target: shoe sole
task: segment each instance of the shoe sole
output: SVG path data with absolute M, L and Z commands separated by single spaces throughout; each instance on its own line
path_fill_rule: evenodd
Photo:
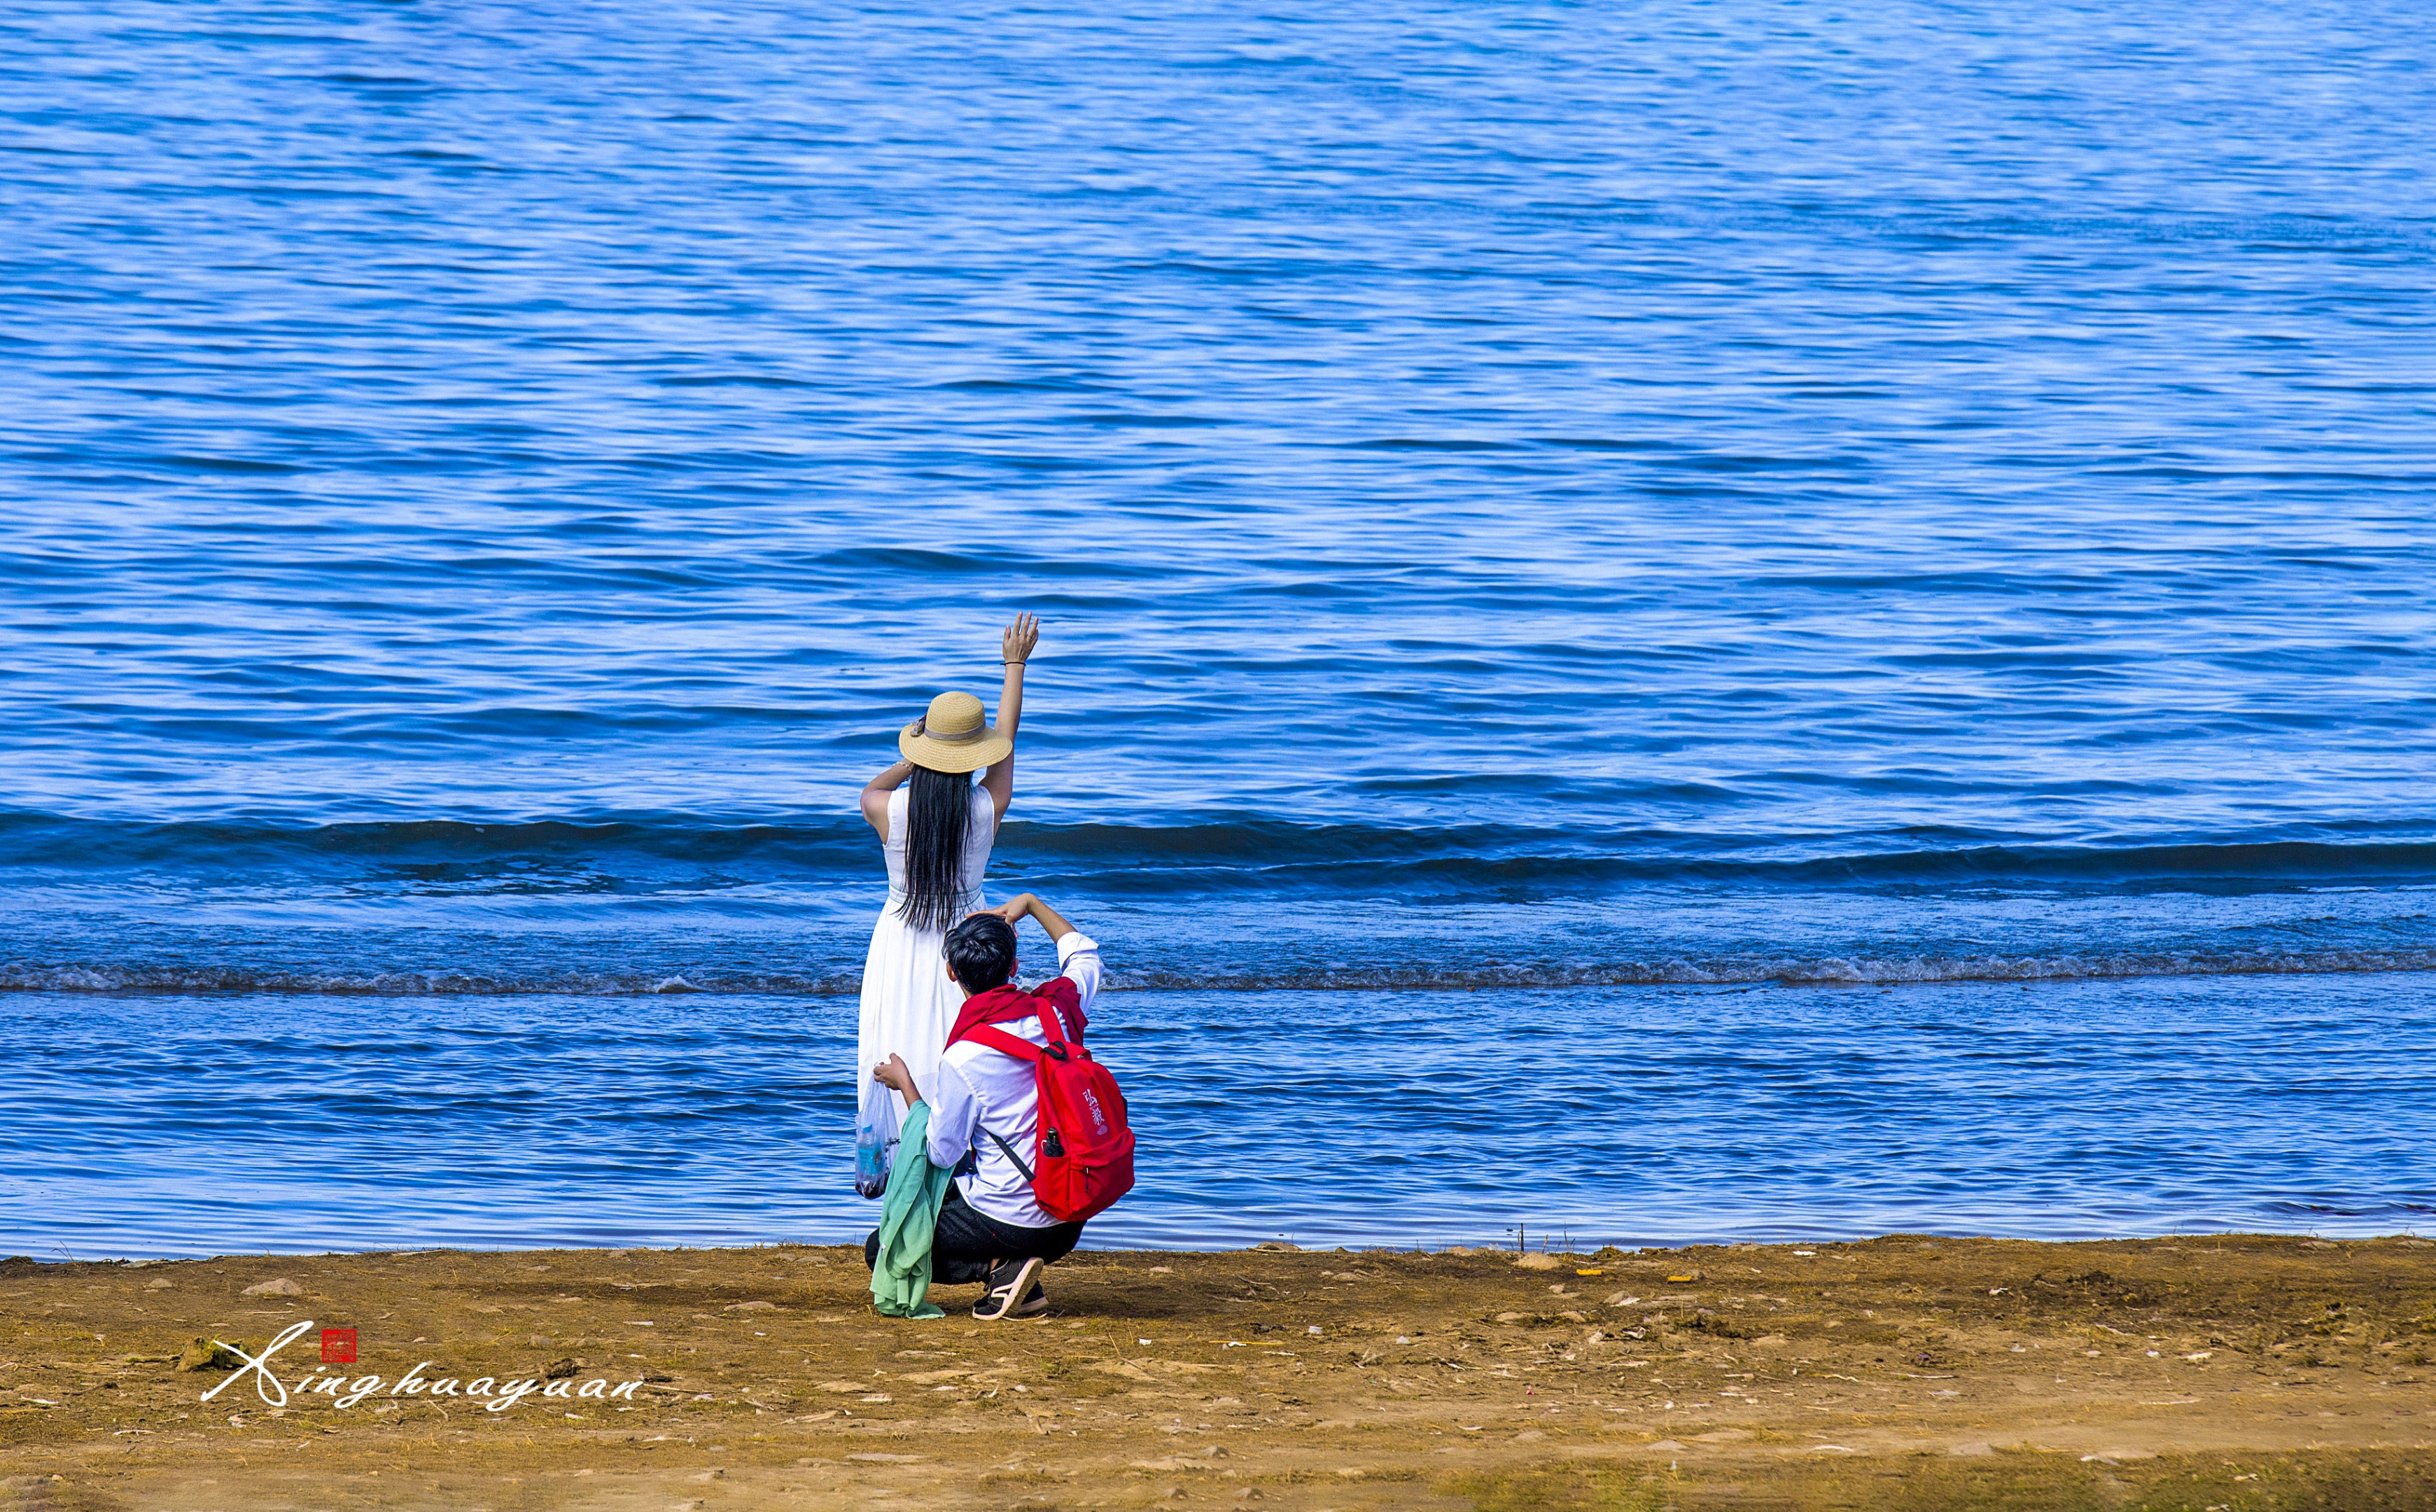
M 1025 1260 L 1013 1281 L 1004 1289 L 1009 1300 L 996 1312 L 984 1312 L 977 1309 L 973 1315 L 978 1321 L 995 1321 L 1026 1315 L 1020 1303 L 1015 1300 L 1027 1295 L 1038 1278 L 1044 1263 L 1037 1257 Z M 991 1296 L 995 1296 L 1000 1289 L 993 1287 Z M 1040 1307 L 1045 1309 L 1046 1301 L 1044 1296 Z

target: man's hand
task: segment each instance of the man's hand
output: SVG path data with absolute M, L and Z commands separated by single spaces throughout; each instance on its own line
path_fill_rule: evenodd
M 1025 893 L 995 908 L 983 911 L 1005 918 L 1012 927 L 1018 927 L 1021 920 L 1027 916 L 1036 919 L 1053 941 L 1062 939 L 1065 934 L 1074 932 L 1072 925 L 1034 894 Z
M 892 1054 L 886 1063 L 876 1068 L 873 1074 L 875 1080 L 900 1093 L 909 1108 L 922 1098 L 908 1064 L 899 1055 Z

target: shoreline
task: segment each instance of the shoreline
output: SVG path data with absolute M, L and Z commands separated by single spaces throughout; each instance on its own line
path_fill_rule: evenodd
M 1911 1236 L 1559 1255 L 1505 1251 L 1084 1251 L 1050 1269 L 1048 1318 L 983 1325 L 965 1315 L 976 1288 L 938 1289 L 948 1318 L 916 1323 L 871 1313 L 858 1252 L 830 1245 L 654 1250 L 444 1250 L 122 1261 L 0 1261 L 0 1445 L 37 1504 L 82 1509 L 365 1506 L 1130 1506 L 1187 1499 L 1290 1508 L 1866 1505 L 1938 1487 L 1933 1506 L 2035 1495 L 2039 1505 L 2304 1506 L 2334 1486 L 2388 1487 L 2356 1504 L 2421 1506 L 2436 1492 L 2436 1242 L 2222 1235 L 2066 1243 Z M 291 1341 L 265 1360 L 287 1404 L 266 1403 L 259 1370 L 213 1368 L 200 1335 L 256 1355 L 284 1332 Z M 354 1329 L 357 1359 L 322 1368 L 315 1340 L 325 1328 Z
M 2392 1229 L 2358 1233 L 2323 1225 L 2306 1230 L 2214 1230 L 2130 1235 L 2096 1234 L 2060 1237 L 1923 1229 L 1843 1237 L 1829 1235 L 1793 1239 L 1646 1239 L 1601 1245 L 1595 1250 L 1543 1248 L 1535 1230 L 1528 1249 L 1517 1249 L 1511 1242 L 1384 1244 L 1300 1243 L 1288 1238 L 1237 1242 L 1241 1236 L 1191 1243 L 1077 1247 L 1072 1258 L 1200 1259 L 1275 1252 L 1386 1257 L 1503 1258 L 1512 1262 L 1526 1255 L 1638 1257 L 1700 1250 L 1838 1250 L 1884 1243 L 1911 1242 L 1948 1245 L 1986 1243 L 2060 1248 L 2107 1244 L 2202 1246 L 2221 1242 L 2280 1242 L 2297 1244 L 2436 1246 L 2436 1230 Z M 859 1253 L 853 1244 L 804 1239 L 611 1243 L 525 1243 L 330 1250 L 285 1249 L 223 1253 L 79 1254 L 53 1242 L 51 1254 L 0 1254 L 0 1279 L 14 1273 L 7 1267 L 84 1266 L 139 1268 L 206 1263 L 410 1260 L 438 1256 L 478 1258 L 548 1254 L 569 1256 L 718 1255 L 745 1256 L 762 1252 Z
M 1551 964 L 1459 971 L 1391 964 L 1274 975 L 1200 975 L 1161 967 L 1127 974 L 1112 970 L 1100 990 L 1112 995 L 1353 993 L 1465 995 L 1484 992 L 1553 993 L 1627 989 L 1746 991 L 1753 989 L 1888 991 L 1959 986 L 2068 987 L 2084 984 L 2268 978 L 2359 978 L 2436 974 L 2436 949 L 2330 947 L 2314 955 L 2228 953 L 2218 958 L 2159 960 L 2160 951 L 2130 943 L 2107 954 L 2127 964 L 2092 967 L 2087 958 L 2051 949 L 2013 958 L 1963 955 L 1873 959 L 1875 967 L 1857 965 L 1851 955 L 1825 954 L 1710 967 L 1593 969 Z M 839 974 L 738 979 L 700 970 L 709 984 L 697 983 L 683 971 L 648 970 L 614 981 L 590 973 L 501 982 L 483 973 L 437 966 L 352 978 L 268 969 L 256 980 L 230 985 L 226 970 L 202 971 L 190 980 L 156 981 L 150 968 L 64 965 L 0 969 L 0 994 L 93 999 L 305 999 L 439 1001 L 525 998 L 832 999 L 857 996 L 861 978 Z

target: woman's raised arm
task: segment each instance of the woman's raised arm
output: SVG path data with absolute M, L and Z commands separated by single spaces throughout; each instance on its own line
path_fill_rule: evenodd
M 1038 640 L 1038 617 L 1023 612 L 1002 632 L 1002 659 L 1004 663 L 1004 678 L 998 712 L 997 729 L 1012 742 L 1019 725 L 1024 668 Z M 984 772 L 982 785 L 992 800 L 995 820 L 1002 820 L 1011 803 L 1014 788 L 1014 756 L 1011 750 L 1006 757 Z

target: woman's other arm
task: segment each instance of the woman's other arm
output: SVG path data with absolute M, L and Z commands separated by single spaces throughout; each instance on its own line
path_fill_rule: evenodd
M 1021 613 L 1002 633 L 1003 682 L 996 727 L 1012 741 L 1019 725 L 1024 668 L 1038 640 L 1038 617 Z M 1001 821 L 1011 803 L 1014 786 L 1014 756 L 1011 751 L 1007 757 L 985 771 L 982 785 L 992 800 L 994 818 Z
M 909 779 L 914 765 L 909 761 L 899 760 L 881 772 L 867 784 L 861 795 L 861 809 L 866 820 L 885 843 L 887 838 L 889 799 L 892 793 Z

